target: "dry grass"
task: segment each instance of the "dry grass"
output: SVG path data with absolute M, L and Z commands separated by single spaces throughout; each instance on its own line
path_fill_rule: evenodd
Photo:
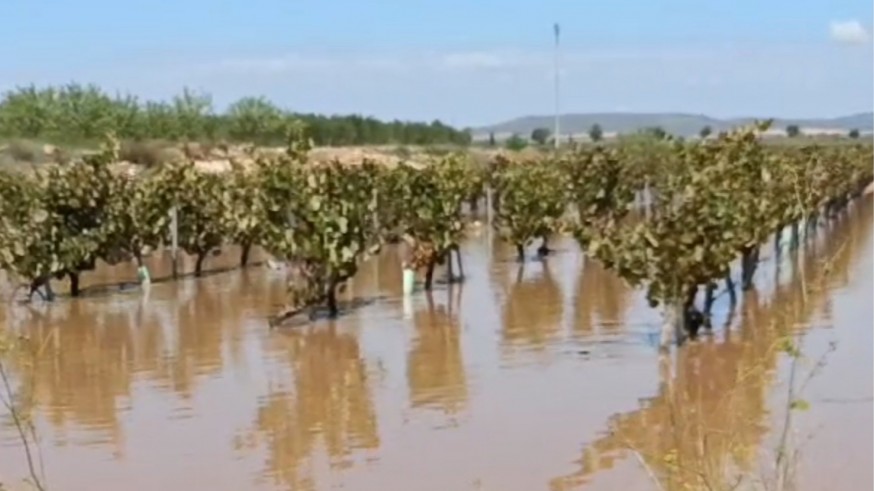
M 391 167 L 404 163 L 422 165 L 445 156 L 454 151 L 459 151 L 468 155 L 478 164 L 486 163 L 499 154 L 521 159 L 533 158 L 543 155 L 542 151 L 531 148 L 518 152 L 512 152 L 502 148 L 471 147 L 464 149 L 448 146 L 366 146 L 318 147 L 310 150 L 310 159 L 314 162 L 338 161 L 346 165 L 356 165 L 366 160 Z M 177 143 L 159 140 L 127 140 L 122 142 L 119 157 L 120 161 L 149 168 L 168 162 L 183 160 L 192 160 L 205 169 L 226 169 L 232 159 L 246 163 L 252 160 L 244 145 L 234 145 L 222 141 Z M 5 166 L 14 167 L 48 163 L 66 164 L 84 154 L 94 152 L 95 148 L 89 150 L 75 149 L 19 139 L 10 141 L 5 145 L 0 144 L 0 162 Z M 284 147 L 257 147 L 254 154 L 269 155 L 283 153 Z
M 43 157 L 43 150 L 41 146 L 28 140 L 15 139 L 10 141 L 1 152 L 14 162 L 27 163 L 38 163 Z
M 72 161 L 77 155 L 68 148 L 21 139 L 16 139 L 10 141 L 4 145 L 0 145 L 0 165 L 13 170 L 21 170 L 29 168 L 34 165 L 41 165 L 53 163 L 64 165 Z
M 184 156 L 177 150 L 175 150 L 165 142 L 157 141 L 124 141 L 121 145 L 119 156 L 120 160 L 148 167 L 153 167 L 178 158 Z
M 35 143 L 25 140 L 14 140 L 9 143 L 7 149 L 8 153 L 16 160 L 29 163 L 36 163 L 38 159 L 42 154 L 42 149 Z

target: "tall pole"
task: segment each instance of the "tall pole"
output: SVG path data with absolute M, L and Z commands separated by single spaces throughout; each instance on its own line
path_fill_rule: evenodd
M 556 150 L 559 148 L 560 138 L 560 110 L 559 87 L 559 81 L 560 77 L 559 72 L 559 49 L 560 31 L 559 24 L 555 22 L 554 27 L 555 48 L 554 59 L 554 90 L 555 104 L 554 127 L 554 146 Z
M 170 225 L 171 229 L 171 246 L 172 268 L 172 275 L 175 280 L 178 276 L 178 211 L 175 205 L 170 209 L 171 223 Z

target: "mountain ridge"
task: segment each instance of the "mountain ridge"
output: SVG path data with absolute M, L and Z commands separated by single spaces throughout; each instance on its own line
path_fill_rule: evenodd
M 718 118 L 696 113 L 668 112 L 603 112 L 599 113 L 570 113 L 561 115 L 561 133 L 566 134 L 586 134 L 595 122 L 599 124 L 605 133 L 631 133 L 645 128 L 657 126 L 672 134 L 686 136 L 697 135 L 704 126 L 710 126 L 713 132 L 723 131 L 738 126 L 750 123 L 757 119 L 768 119 L 764 117 L 746 117 Z M 831 118 L 774 118 L 772 129 L 780 131 L 791 125 L 798 125 L 803 132 L 806 128 L 812 132 L 828 133 L 845 132 L 854 129 L 864 132 L 874 131 L 874 112 L 859 112 Z M 475 128 L 473 132 L 476 138 L 487 137 L 490 132 L 498 135 L 517 134 L 528 137 L 535 128 L 553 128 L 554 115 L 530 115 L 516 118 L 492 125 Z

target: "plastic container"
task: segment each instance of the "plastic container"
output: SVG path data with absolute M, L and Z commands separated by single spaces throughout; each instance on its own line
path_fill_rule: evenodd
M 405 268 L 403 271 L 403 292 L 405 295 L 409 295 L 413 292 L 415 284 L 415 270 Z
M 140 266 L 137 270 L 137 275 L 138 279 L 141 284 L 150 284 L 150 275 L 147 266 Z

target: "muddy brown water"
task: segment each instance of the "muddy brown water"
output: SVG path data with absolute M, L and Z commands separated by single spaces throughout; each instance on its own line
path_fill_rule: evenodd
M 543 262 L 531 259 L 520 273 L 513 251 L 478 230 L 463 247 L 466 283 L 402 298 L 399 259 L 392 249 L 364 265 L 347 292 L 345 313 L 337 320 L 269 330 L 266 319 L 283 305 L 282 275 L 260 266 L 153 284 L 147 291 L 117 284 L 136 278 L 132 266 L 107 267 L 83 277 L 86 298 L 1 306 L 0 319 L 7 329 L 40 341 L 43 351 L 32 367 L 5 362 L 13 377 L 33 376 L 34 414 L 48 485 L 57 490 L 239 490 L 243 489 L 454 490 L 679 489 L 701 477 L 748 475 L 752 481 L 773 476 L 774 449 L 782 435 L 791 359 L 774 348 L 784 332 L 803 335 L 803 351 L 814 359 L 836 346 L 802 394 L 811 409 L 794 414 L 791 432 L 801 446 L 794 473 L 804 490 L 871 489 L 872 435 L 872 202 L 869 196 L 828 232 L 793 255 L 765 250 L 756 290 L 741 297 L 733 310 L 726 294 L 717 298 L 714 332 L 665 357 L 654 346 L 660 319 L 641 294 L 581 254 L 572 240 L 555 240 L 556 254 Z M 6 417 L 0 429 L 0 478 L 10 484 L 26 475 L 22 448 Z M 237 262 L 237 251 L 209 259 L 207 267 L 221 270 Z M 168 261 L 150 258 L 153 278 L 170 276 Z M 806 378 L 807 364 L 796 378 Z

